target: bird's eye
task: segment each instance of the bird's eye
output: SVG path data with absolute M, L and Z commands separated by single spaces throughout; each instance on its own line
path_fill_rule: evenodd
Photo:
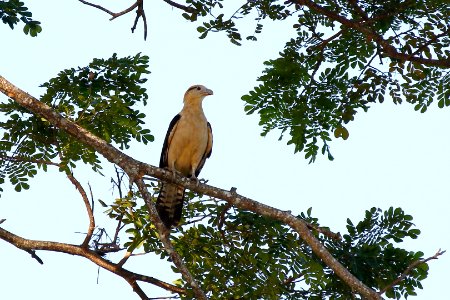
M 197 90 L 201 90 L 201 87 L 197 87 Z

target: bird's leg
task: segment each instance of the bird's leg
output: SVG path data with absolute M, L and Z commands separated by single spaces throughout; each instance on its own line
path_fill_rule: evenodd
M 184 176 L 183 174 L 174 168 L 167 168 L 167 170 L 169 170 L 172 174 L 172 178 L 175 179 L 176 175 Z
M 192 168 L 191 173 L 190 179 L 193 180 L 195 180 L 197 187 L 199 184 L 199 179 L 196 177 L 195 173 L 196 167 L 194 168 Z

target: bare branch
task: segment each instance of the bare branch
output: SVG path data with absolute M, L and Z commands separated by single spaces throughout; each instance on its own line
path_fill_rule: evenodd
M 60 165 L 61 164 L 50 161 L 36 159 L 32 159 L 28 157 L 16 156 L 0 156 L 2 160 L 4 160 L 14 162 L 27 162 L 39 164 L 56 166 L 60 167 Z
M 136 15 L 135 21 L 133 26 L 131 29 L 132 33 L 134 33 L 134 31 L 136 28 L 139 18 L 142 17 L 144 25 L 144 40 L 146 40 L 147 36 L 147 22 L 144 9 L 143 8 L 143 0 L 141 0 L 136 2 L 137 6 Z
M 92 237 L 95 227 L 95 221 L 92 208 L 91 207 L 88 197 L 84 189 L 79 182 L 71 173 L 67 172 L 66 175 L 71 182 L 76 188 L 80 194 L 82 198 L 86 208 L 89 219 L 89 225 L 87 233 L 85 238 L 82 244 L 81 245 L 82 247 L 87 248 Z
M 109 20 L 114 20 L 114 19 L 130 12 L 136 8 L 139 8 L 143 4 L 143 0 L 138 0 L 132 5 L 128 8 L 118 13 L 115 13 L 111 19 Z
M 189 13 L 196 13 L 196 12 L 195 8 L 186 6 L 175 2 L 170 0 L 162 0 L 167 3 L 173 7 L 177 8 Z
M 96 8 L 105 12 L 113 16 L 116 14 L 107 9 L 99 5 L 91 3 L 87 1 L 82 0 L 78 0 L 82 3 L 89 6 Z
M 442 255 L 447 251 L 441 251 L 441 249 L 439 249 L 434 255 L 426 259 L 420 260 L 418 260 L 410 264 L 404 272 L 396 279 L 390 284 L 381 290 L 378 294 L 381 295 L 385 293 L 385 292 L 401 282 L 401 281 L 405 279 L 412 270 L 418 267 L 418 266 L 427 262 L 434 259 L 438 259 L 438 257 Z
M 111 272 L 125 279 L 134 289 L 136 281 L 140 281 L 149 283 L 175 293 L 184 294 L 185 290 L 181 288 L 157 279 L 156 278 L 132 272 L 117 265 L 103 258 L 94 251 L 77 245 L 47 241 L 29 240 L 16 235 L 0 227 L 0 239 L 1 239 L 31 254 L 36 250 L 41 250 L 59 252 L 84 257 L 90 260 L 98 266 Z
M 144 24 L 144 39 L 146 39 L 147 35 L 147 23 L 144 10 L 143 7 L 143 0 L 138 0 L 129 7 L 126 9 L 117 13 L 115 13 L 107 9 L 100 5 L 94 4 L 87 1 L 82 0 L 78 0 L 82 3 L 89 6 L 96 8 L 105 12 L 112 16 L 109 21 L 111 21 L 115 19 L 132 11 L 137 8 L 136 13 L 137 15 L 133 26 L 131 29 L 132 33 L 136 29 L 137 23 L 140 17 L 142 17 Z

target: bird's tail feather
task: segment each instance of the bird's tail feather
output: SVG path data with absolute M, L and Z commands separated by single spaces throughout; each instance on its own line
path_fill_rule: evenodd
M 156 208 L 161 219 L 165 225 L 169 229 L 173 226 L 177 226 L 181 218 L 183 205 L 184 194 L 185 190 L 183 186 L 173 184 L 163 183 L 159 194 L 157 200 L 156 204 Z

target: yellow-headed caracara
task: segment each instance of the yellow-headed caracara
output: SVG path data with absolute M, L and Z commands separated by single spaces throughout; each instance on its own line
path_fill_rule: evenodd
M 196 179 L 204 165 L 206 159 L 210 157 L 212 150 L 213 139 L 211 126 L 204 114 L 202 107 L 202 102 L 205 97 L 213 94 L 213 91 L 201 85 L 194 85 L 187 90 L 184 96 L 184 106 L 180 113 L 175 116 L 170 123 L 163 146 L 161 154 L 159 167 L 168 169 L 174 172 L 177 171 L 185 176 Z M 177 226 L 181 218 L 185 187 L 170 183 L 163 183 L 157 200 L 156 207 L 160 217 L 165 225 L 169 229 L 173 226 Z

